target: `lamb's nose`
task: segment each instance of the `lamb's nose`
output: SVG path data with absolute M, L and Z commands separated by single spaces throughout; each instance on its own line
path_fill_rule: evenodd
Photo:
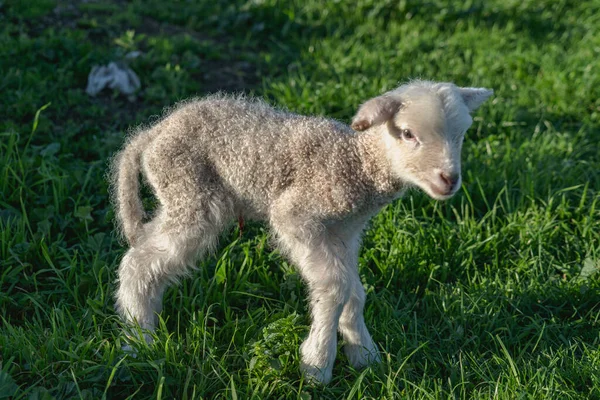
M 454 173 L 449 174 L 441 171 L 440 176 L 442 180 L 448 187 L 453 188 L 456 184 L 460 178 L 458 174 Z

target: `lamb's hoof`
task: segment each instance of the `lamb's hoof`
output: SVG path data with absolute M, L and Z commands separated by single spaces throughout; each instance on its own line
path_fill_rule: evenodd
M 373 364 L 377 364 L 381 362 L 381 357 L 374 343 L 373 343 L 368 347 L 356 344 L 344 344 L 344 351 L 348 359 L 351 366 L 356 369 L 361 369 L 369 365 Z
M 327 384 L 331 381 L 332 377 L 332 373 L 331 368 L 321 368 L 311 365 L 305 363 L 301 363 L 300 368 L 301 372 L 305 377 L 307 381 L 313 384 Z
M 124 340 L 125 344 L 121 345 L 121 349 L 125 354 L 137 359 L 138 352 L 136 348 L 136 342 L 139 343 L 141 337 L 146 343 L 150 344 L 153 343 L 153 337 L 148 333 L 132 332 L 134 333 L 125 333 Z
M 137 358 L 137 352 L 130 344 L 126 344 L 122 346 L 121 349 L 125 354 L 134 358 Z

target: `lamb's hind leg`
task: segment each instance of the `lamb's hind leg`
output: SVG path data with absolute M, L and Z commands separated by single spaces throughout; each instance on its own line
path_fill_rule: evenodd
M 156 315 L 161 311 L 163 293 L 169 284 L 176 281 L 187 273 L 199 254 L 213 246 L 216 239 L 216 233 L 189 228 L 179 232 L 169 232 L 159 227 L 148 231 L 136 246 L 128 250 L 121 262 L 118 272 L 119 281 L 116 296 L 117 309 L 126 321 L 133 324 L 137 322 L 142 329 L 152 331 L 156 325 Z
M 173 177 L 170 185 L 161 185 L 161 177 L 158 172 L 149 175 L 150 182 L 157 190 L 157 196 L 161 202 L 161 210 L 154 220 L 145 225 L 145 232 L 137 243 L 123 257 L 118 271 L 119 281 L 116 297 L 118 311 L 129 322 L 138 323 L 142 329 L 153 330 L 156 324 L 156 315 L 161 309 L 163 294 L 168 285 L 187 275 L 197 258 L 215 247 L 218 236 L 226 223 L 231 220 L 233 214 L 231 198 L 224 189 L 215 183 L 200 185 L 196 180 L 198 175 L 186 174 L 182 172 L 179 176 Z M 178 170 L 172 170 L 171 175 L 175 174 Z

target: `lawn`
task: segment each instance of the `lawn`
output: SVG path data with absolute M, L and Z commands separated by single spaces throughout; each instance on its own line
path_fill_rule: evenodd
M 330 1 L 107 1 L 7 0 L 0 3 L 0 355 L 0 399 L 136 398 L 183 399 L 392 399 L 470 398 L 584 399 L 600 397 L 600 1 L 539 0 L 449 1 Z M 372 222 L 365 236 L 359 266 L 368 297 L 364 317 L 382 353 L 383 364 L 356 372 L 339 352 L 332 383 L 325 387 L 308 384 L 299 374 L 298 346 L 308 333 L 309 319 L 304 287 L 295 268 L 271 247 L 267 229 L 258 224 L 224 233 L 218 252 L 202 261 L 193 277 L 168 290 L 154 344 L 139 344 L 137 358 L 122 353 L 121 323 L 114 310 L 115 272 L 124 248 L 113 228 L 114 212 L 108 201 L 106 171 L 111 155 L 120 147 L 129 128 L 157 119 L 164 108 L 186 98 L 219 91 L 249 93 L 299 113 L 327 115 L 347 123 L 361 102 L 416 77 L 495 89 L 495 96 L 477 112 L 463 148 L 463 188 L 451 201 L 435 202 L 417 190 L 385 208 Z M 132 51 L 142 52 L 128 63 L 141 79 L 142 87 L 133 98 L 109 89 L 92 98 L 84 92 L 91 67 L 123 59 Z

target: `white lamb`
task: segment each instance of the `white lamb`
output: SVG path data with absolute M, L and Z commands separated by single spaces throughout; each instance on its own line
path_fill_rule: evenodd
M 410 187 L 417 186 L 436 199 L 448 199 L 461 187 L 461 149 L 465 133 L 472 123 L 470 113 L 478 108 L 494 91 L 482 88 L 461 88 L 449 83 L 414 81 L 363 103 L 352 122 L 351 128 L 342 123 L 325 117 L 303 116 L 276 109 L 259 100 L 218 95 L 186 102 L 177 107 L 158 123 L 131 136 L 113 163 L 113 190 L 119 223 L 130 247 L 120 263 L 117 308 L 125 319 L 149 330 L 154 329 L 163 294 L 168 285 L 187 275 L 198 258 L 215 247 L 219 233 L 239 218 L 262 221 L 268 224 L 280 250 L 294 262 L 308 287 L 312 317 L 311 331 L 301 347 L 301 369 L 310 380 L 326 383 L 330 381 L 335 358 L 338 329 L 345 341 L 345 352 L 351 364 L 357 368 L 379 360 L 378 351 L 363 320 L 365 293 L 358 274 L 358 257 L 362 231 L 369 219 L 386 204 L 399 197 Z M 143 223 L 145 213 L 139 195 L 139 174 L 141 170 L 160 204 L 149 223 Z

